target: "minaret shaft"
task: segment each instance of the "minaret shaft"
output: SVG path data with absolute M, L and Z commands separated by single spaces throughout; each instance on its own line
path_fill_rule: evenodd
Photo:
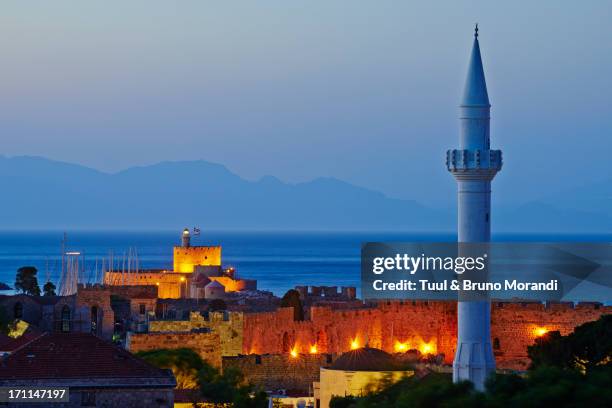
M 458 242 L 463 243 L 481 243 L 490 241 L 491 197 L 491 180 L 501 168 L 501 151 L 490 150 L 490 107 L 477 36 L 475 36 L 461 109 L 460 118 L 461 124 L 459 141 L 460 149 L 447 151 L 447 167 L 458 183 Z M 457 348 L 453 365 L 453 381 L 471 380 L 479 391 L 484 389 L 484 383 L 487 377 L 495 368 L 490 335 L 490 301 L 458 301 L 458 327 Z

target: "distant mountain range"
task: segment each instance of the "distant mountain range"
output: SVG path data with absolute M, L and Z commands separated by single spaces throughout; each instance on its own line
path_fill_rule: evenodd
M 221 165 L 203 161 L 164 162 L 149 166 L 135 167 L 113 174 L 105 173 L 82 166 L 49 160 L 43 157 L 0 157 L 0 182 L 2 186 L 0 229 L 92 228 L 161 229 L 195 225 L 210 229 L 265 229 L 358 230 L 451 231 L 455 229 L 456 213 L 426 207 L 415 201 L 390 198 L 379 192 L 363 188 L 332 178 L 318 178 L 308 182 L 291 184 L 270 176 L 254 181 L 245 180 Z M 595 232 L 612 233 L 612 180 L 607 182 L 554 196 L 516 208 L 499 211 L 494 215 L 495 231 L 532 232 Z

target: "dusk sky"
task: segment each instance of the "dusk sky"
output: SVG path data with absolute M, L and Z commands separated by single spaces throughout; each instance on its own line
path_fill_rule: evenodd
M 609 178 L 612 173 L 612 2 L 471 2 L 346 1 L 284 2 L 104 1 L 3 2 L 0 18 L 0 155 L 37 155 L 112 171 L 165 160 L 203 159 L 223 164 L 242 177 L 253 180 L 269 174 L 291 183 L 329 175 L 397 197 L 439 206 L 455 205 L 455 182 L 445 169 L 445 150 L 458 146 L 458 108 L 473 37 L 473 24 L 479 21 L 481 48 L 492 108 L 491 146 L 504 150 L 505 168 L 495 180 L 496 201 L 523 202 L 560 190 Z

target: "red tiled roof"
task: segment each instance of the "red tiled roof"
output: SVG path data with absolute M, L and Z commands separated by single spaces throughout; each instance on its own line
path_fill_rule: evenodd
M 16 338 L 9 337 L 8 335 L 2 334 L 0 332 L 0 352 L 12 352 L 23 346 L 38 337 L 43 333 L 33 326 L 29 326 L 27 330 L 20 336 Z
M 81 378 L 167 378 L 169 375 L 167 371 L 159 369 L 134 356 L 127 351 L 113 344 L 87 333 L 45 333 L 16 351 L 0 364 L 0 380 L 68 379 Z
M 8 348 L 9 346 L 15 339 L 12 338 L 3 333 L 0 333 L 0 351 L 8 351 Z

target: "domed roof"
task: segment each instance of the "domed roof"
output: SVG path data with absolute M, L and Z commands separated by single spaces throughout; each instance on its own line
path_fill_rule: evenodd
M 402 370 L 401 364 L 393 358 L 393 356 L 379 349 L 366 347 L 343 353 L 330 367 L 330 369 L 348 371 L 397 371 Z

